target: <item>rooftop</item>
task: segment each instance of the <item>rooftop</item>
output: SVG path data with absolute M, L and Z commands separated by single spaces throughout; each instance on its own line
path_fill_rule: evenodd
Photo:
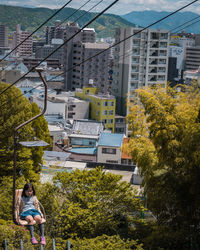
M 48 161 L 54 161 L 58 160 L 62 161 L 66 161 L 70 155 L 70 153 L 63 152 L 51 151 L 44 151 L 44 153 L 43 158 Z
M 84 119 L 86 120 L 74 120 L 73 127 L 73 133 L 76 134 L 89 135 L 93 135 L 97 136 L 102 132 L 104 128 L 102 123 L 101 122 L 88 120 Z
M 69 153 L 84 154 L 91 155 L 95 155 L 97 150 L 96 148 L 73 148 L 67 151 L 71 152 Z
M 123 134 L 107 133 L 102 133 L 100 136 L 98 144 L 98 146 L 104 146 L 117 147 L 121 147 L 123 142 L 124 135 Z
M 86 49 L 91 49 L 89 48 L 94 49 L 105 49 L 109 48 L 109 44 L 105 43 L 82 43 L 84 44 Z

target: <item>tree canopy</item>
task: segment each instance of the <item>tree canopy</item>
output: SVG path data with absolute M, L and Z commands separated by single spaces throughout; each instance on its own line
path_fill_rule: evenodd
M 13 157 L 14 141 L 13 137 L 15 128 L 22 123 L 28 120 L 39 112 L 39 108 L 34 104 L 30 104 L 27 98 L 21 95 L 21 91 L 14 86 L 0 96 L 0 107 L 1 105 L 0 114 L 0 156 L 1 160 L 0 165 L 0 181 L 5 176 L 11 176 L 13 169 Z M 38 178 L 38 175 L 36 173 L 40 170 L 39 163 L 41 163 L 42 157 L 42 149 L 31 149 L 23 147 L 19 145 L 17 147 L 17 175 L 23 174 L 25 178 L 35 182 Z M 37 137 L 42 140 L 45 140 L 50 143 L 50 138 L 48 130 L 47 123 L 43 116 L 32 123 L 28 124 L 21 129 L 19 131 L 18 141 L 30 141 Z M 4 83 L 0 83 L 0 91 L 4 90 L 9 84 Z
M 200 202 L 199 198 L 200 190 L 200 118 L 200 94 L 197 86 L 186 87 L 180 92 L 170 88 L 164 89 L 160 87 L 141 89 L 137 90 L 138 99 L 136 104 L 130 106 L 130 113 L 128 117 L 129 126 L 132 133 L 127 150 L 132 154 L 133 159 L 137 164 L 144 179 L 144 186 L 147 197 L 147 205 L 157 218 L 159 225 L 167 225 L 174 229 L 181 230 L 187 238 L 192 238 L 192 243 L 196 242 L 200 235 L 198 231 L 200 218 Z

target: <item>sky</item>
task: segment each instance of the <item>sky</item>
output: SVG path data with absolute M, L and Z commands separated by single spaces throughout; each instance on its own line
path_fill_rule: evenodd
M 119 0 L 119 2 L 115 4 L 112 8 L 106 12 L 121 15 L 126 14 L 132 11 L 142 11 L 146 10 L 165 11 L 174 11 L 189 3 L 194 2 L 191 0 Z M 64 5 L 68 0 L 41 0 L 0 0 L 0 4 L 12 5 L 16 6 L 31 7 L 45 7 L 53 9 L 57 9 Z M 191 11 L 196 13 L 200 13 L 200 3 L 199 1 L 184 9 L 184 11 Z M 113 1 L 109 0 L 101 0 L 102 1 L 97 7 L 92 10 L 93 12 L 97 12 L 101 10 L 110 3 Z M 83 4 L 89 0 L 82 0 L 84 1 L 77 0 L 73 0 L 67 7 L 78 8 Z M 93 6 L 100 1 L 100 0 L 92 0 L 82 9 L 89 10 Z

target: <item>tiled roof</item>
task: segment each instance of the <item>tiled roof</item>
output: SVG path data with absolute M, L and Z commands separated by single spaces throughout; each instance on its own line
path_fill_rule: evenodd
M 107 133 L 102 133 L 100 136 L 98 144 L 98 146 L 106 146 L 117 147 L 121 147 L 123 142 L 124 135 L 123 134 Z

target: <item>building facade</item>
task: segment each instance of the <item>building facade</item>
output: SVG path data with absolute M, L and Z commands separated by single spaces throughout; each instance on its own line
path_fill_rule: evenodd
M 4 24 L 0 23 L 0 47 L 8 47 L 8 27 Z
M 135 28 L 129 27 L 127 28 L 120 28 L 116 29 L 115 38 L 117 43 L 118 42 L 130 36 L 133 36 L 131 38 L 126 40 L 115 47 L 114 56 L 114 71 L 112 89 L 112 94 L 116 96 L 117 102 L 117 114 L 122 115 L 126 115 L 128 112 L 127 101 L 132 101 L 135 97 L 135 90 L 141 87 L 146 86 L 151 86 L 157 84 L 162 84 L 166 87 L 167 81 L 168 62 L 169 46 L 169 32 L 166 30 L 149 30 L 149 29 L 141 31 L 141 28 Z
M 108 94 L 106 95 L 99 93 L 98 94 L 98 89 L 95 87 L 83 87 L 83 89 L 76 89 L 75 95 L 81 99 L 88 100 L 90 103 L 90 118 L 101 122 L 104 124 L 105 129 L 112 131 L 114 134 L 115 126 L 115 112 L 116 102 L 115 97 Z
M 17 29 L 13 34 L 13 48 L 14 48 L 23 41 L 24 41 L 19 47 L 14 50 L 14 54 L 20 57 L 28 57 L 32 55 L 32 46 L 33 40 L 31 35 L 26 41 L 25 39 L 32 33 L 28 31 L 22 31 L 20 26 L 18 23 L 17 28 Z

